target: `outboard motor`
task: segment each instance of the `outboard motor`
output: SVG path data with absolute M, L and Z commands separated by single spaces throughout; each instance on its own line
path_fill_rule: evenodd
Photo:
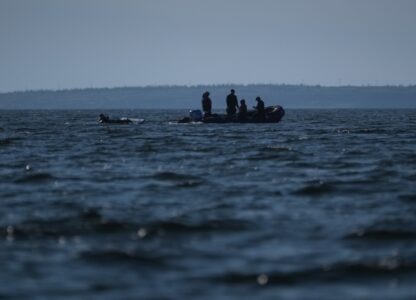
M 202 110 L 190 110 L 189 115 L 191 121 L 194 122 L 198 122 L 202 121 L 203 117 L 203 115 L 201 111 Z

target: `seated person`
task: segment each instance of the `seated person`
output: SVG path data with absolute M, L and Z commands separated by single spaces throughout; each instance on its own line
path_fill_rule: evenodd
M 242 119 L 247 117 L 247 107 L 244 99 L 243 98 L 240 102 L 239 111 L 238 117 Z

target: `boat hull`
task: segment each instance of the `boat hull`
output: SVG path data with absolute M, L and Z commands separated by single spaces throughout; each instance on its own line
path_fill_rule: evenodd
M 285 114 L 285 110 L 280 106 L 271 106 L 266 108 L 265 117 L 261 118 L 257 115 L 255 111 L 251 111 L 244 117 L 223 115 L 219 114 L 214 114 L 210 116 L 202 118 L 202 120 L 194 120 L 188 117 L 186 117 L 178 121 L 178 123 L 189 123 L 193 122 L 212 123 L 218 123 L 222 124 L 227 123 L 279 123 Z

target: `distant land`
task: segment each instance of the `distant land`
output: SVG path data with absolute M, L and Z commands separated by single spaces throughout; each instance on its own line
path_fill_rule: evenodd
M 225 98 L 231 88 L 234 88 L 239 99 L 245 98 L 250 106 L 254 105 L 255 96 L 261 96 L 267 105 L 279 104 L 286 108 L 416 108 L 416 86 L 351 86 L 329 87 L 324 86 L 255 84 L 251 85 L 225 85 L 197 86 L 162 86 L 76 89 L 51 91 L 46 90 L 0 93 L 0 109 L 183 109 L 200 108 L 201 96 L 204 91 L 210 91 L 214 109 L 221 109 L 225 107 Z

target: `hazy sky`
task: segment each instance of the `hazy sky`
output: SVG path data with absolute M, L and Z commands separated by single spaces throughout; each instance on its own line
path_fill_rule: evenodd
M 80 87 L 104 87 L 170 84 L 260 83 L 296 83 L 329 85 L 404 84 L 416 84 L 416 0 L 192 0 L 0 0 L 0 92 L 30 89 L 56 89 Z

